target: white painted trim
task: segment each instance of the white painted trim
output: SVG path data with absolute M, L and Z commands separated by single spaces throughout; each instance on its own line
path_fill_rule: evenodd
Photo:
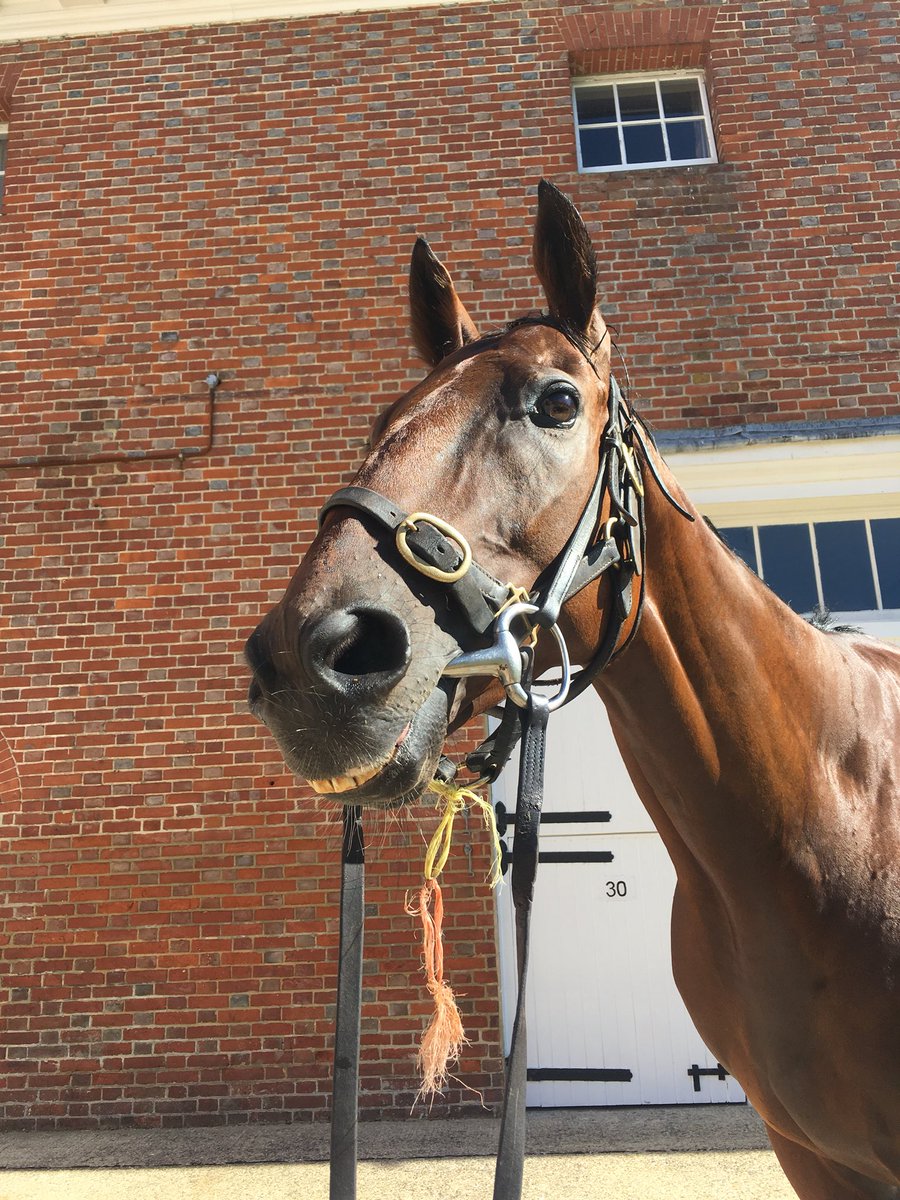
M 779 443 L 679 451 L 665 456 L 669 466 L 696 505 L 718 525 L 770 524 L 847 518 L 900 516 L 900 435 L 861 438 Z
M 834 612 L 830 615 L 836 623 L 850 624 L 859 627 L 866 633 L 882 641 L 900 642 L 900 610 L 896 609 L 875 611 Z
M 758 526 L 900 516 L 900 435 L 887 435 L 865 438 L 769 443 L 720 448 L 710 447 L 669 453 L 665 460 L 696 506 L 720 528 L 752 526 L 758 564 L 760 560 Z M 885 640 L 900 641 L 900 610 L 886 610 L 832 614 L 837 621 L 861 626 L 866 632 Z M 867 536 L 874 563 L 870 529 L 867 521 Z
M 459 5 L 473 0 L 186 0 L 178 5 L 170 0 L 0 0 L 0 43 L 26 40 L 98 35 L 125 32 L 274 20 L 298 21 L 320 15 Z
M 873 580 L 875 591 L 877 610 L 883 610 L 883 601 L 877 559 L 871 526 L 871 522 L 868 519 L 865 523 L 866 536 L 870 560 L 872 566 Z

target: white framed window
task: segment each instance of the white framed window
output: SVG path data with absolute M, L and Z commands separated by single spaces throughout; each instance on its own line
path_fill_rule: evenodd
M 0 121 L 0 205 L 2 205 L 3 199 L 6 165 L 6 156 L 8 136 L 8 125 Z
M 583 172 L 603 172 L 694 165 L 717 161 L 703 71 L 683 71 L 581 77 L 573 80 L 573 109 L 575 120 L 579 170 Z
M 725 527 L 718 530 L 728 545 L 796 612 L 807 613 L 819 607 L 843 613 L 900 611 L 900 517 L 867 518 L 862 516 L 843 520 L 814 521 Z
M 805 615 L 821 604 L 839 621 L 850 623 L 879 638 L 900 642 L 900 434 L 755 444 L 667 452 L 666 460 L 699 509 L 712 520 L 728 545 L 795 611 Z

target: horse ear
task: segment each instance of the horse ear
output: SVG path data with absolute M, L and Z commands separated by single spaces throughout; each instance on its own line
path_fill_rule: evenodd
M 533 258 L 535 270 L 545 292 L 551 315 L 567 324 L 577 332 L 586 335 L 598 320 L 596 310 L 598 286 L 596 258 L 588 232 L 578 211 L 569 199 L 547 180 L 541 180 L 538 192 L 538 206 L 533 245 Z
M 412 338 L 418 352 L 429 365 L 435 366 L 447 355 L 478 338 L 477 330 L 458 297 L 449 274 L 430 249 L 425 239 L 419 237 L 413 250 L 410 270 L 409 287 Z

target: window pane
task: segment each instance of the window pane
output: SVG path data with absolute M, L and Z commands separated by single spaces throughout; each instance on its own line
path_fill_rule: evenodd
M 582 163 L 584 167 L 614 166 L 621 164 L 621 154 L 618 133 L 616 127 L 582 129 L 579 134 L 581 146 Z
M 870 524 L 878 572 L 883 608 L 900 608 L 900 518 L 871 519 Z
M 633 166 L 657 167 L 714 161 L 716 153 L 701 78 L 653 76 L 648 74 L 618 82 L 619 77 L 584 77 L 574 82 L 574 108 L 580 144 L 582 169 L 611 169 Z M 618 146 L 612 133 L 615 128 Z
M 616 120 L 616 115 L 613 89 L 611 85 L 602 85 L 598 86 L 580 86 L 576 88 L 575 96 L 579 123 L 583 123 Z
M 798 612 L 809 612 L 816 608 L 818 601 L 808 525 L 765 526 L 759 528 L 760 551 L 765 582 L 782 599 Z
M 752 527 L 747 527 L 723 529 L 719 531 L 726 544 L 756 573 L 757 568 L 755 548 Z
M 687 160 L 708 158 L 710 154 L 708 140 L 704 121 L 687 121 L 675 123 L 667 122 L 666 130 L 669 143 L 671 158 L 675 160 Z
M 697 79 L 687 79 L 683 80 L 660 80 L 660 89 L 665 117 L 673 117 L 702 116 L 703 112 L 699 83 Z
M 661 125 L 638 125 L 636 126 L 623 126 L 623 131 L 627 163 L 634 164 L 650 162 L 665 161 L 665 151 Z
M 619 102 L 622 120 L 627 121 L 658 118 L 659 114 L 656 87 L 653 81 L 618 85 Z
M 877 607 L 864 520 L 816 523 L 814 527 L 818 554 L 824 605 L 832 610 L 841 611 L 869 610 Z

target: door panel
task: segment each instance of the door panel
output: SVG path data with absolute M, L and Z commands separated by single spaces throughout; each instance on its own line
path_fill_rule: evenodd
M 675 874 L 665 849 L 636 795 L 617 751 L 602 704 L 593 693 L 553 716 L 549 732 L 544 811 L 551 819 L 542 824 L 541 851 L 533 911 L 528 990 L 528 1104 L 535 1106 L 575 1106 L 742 1102 L 745 1094 L 707 1051 L 679 997 L 671 973 L 669 924 Z M 504 1021 L 508 1046 L 516 995 L 513 908 L 509 886 L 497 897 Z M 516 766 L 512 762 L 494 789 L 494 799 L 512 812 L 515 802 Z M 546 861 L 561 853 L 576 857 L 601 852 L 610 861 Z M 579 812 L 610 815 L 608 820 L 576 821 Z M 574 816 L 576 820 L 553 821 L 552 816 Z M 504 839 L 512 846 L 512 827 Z

